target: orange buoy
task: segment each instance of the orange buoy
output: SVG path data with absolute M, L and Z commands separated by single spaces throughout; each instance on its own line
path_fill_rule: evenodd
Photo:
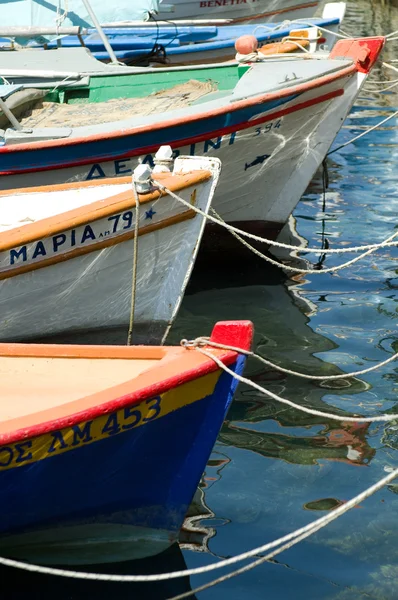
M 238 53 L 243 55 L 250 54 L 257 51 L 258 45 L 258 41 L 255 36 L 251 35 L 243 35 L 238 38 L 235 43 L 235 48 Z

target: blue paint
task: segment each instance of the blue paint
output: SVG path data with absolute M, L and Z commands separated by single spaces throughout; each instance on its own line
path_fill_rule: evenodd
M 170 128 L 152 128 L 148 131 L 109 138 L 105 136 L 97 140 L 71 146 L 65 145 L 53 146 L 49 148 L 41 148 L 34 144 L 32 149 L 1 154 L 1 165 L 0 174 L 11 171 L 15 173 L 23 172 L 27 169 L 32 169 L 36 171 L 39 165 L 44 168 L 66 166 L 80 160 L 85 161 L 96 162 L 92 165 L 87 165 L 87 174 L 86 179 L 98 179 L 108 176 L 117 175 L 123 161 L 123 169 L 132 168 L 128 163 L 128 157 L 146 147 L 158 147 L 163 144 L 168 144 L 175 148 L 186 139 L 199 137 L 203 139 L 202 143 L 196 145 L 196 154 L 207 152 L 211 147 L 215 152 L 220 146 L 218 137 L 214 137 L 214 133 L 225 128 L 234 127 L 244 124 L 267 111 L 280 107 L 298 97 L 298 95 L 294 95 L 262 104 L 245 107 L 239 110 L 211 117 L 204 120 L 182 123 Z M 224 134 L 223 138 L 228 140 L 229 145 L 234 143 L 236 132 Z M 105 172 L 99 163 L 103 161 L 110 161 L 111 172 Z M 143 157 L 143 163 L 153 165 L 153 159 L 151 153 Z
M 145 214 L 145 219 L 149 219 L 152 220 L 154 215 L 156 214 L 156 210 L 155 212 L 151 206 L 150 210 L 146 211 Z
M 147 423 L 137 428 L 131 428 L 138 417 L 134 408 L 127 408 L 124 417 L 130 421 L 125 425 L 120 423 L 113 412 L 102 429 L 109 437 L 85 445 L 91 438 L 90 421 L 83 427 L 75 427 L 72 443 L 77 448 L 28 465 L 0 472 L 0 533 L 13 533 L 64 525 L 82 524 L 86 522 L 130 524 L 165 529 L 175 534 L 180 526 L 232 398 L 237 383 L 225 372 L 220 378 L 212 395 L 156 420 L 160 407 L 160 396 L 149 399 L 151 414 L 143 419 Z M 52 453 L 57 445 L 67 447 L 60 431 L 53 433 L 54 441 L 47 452 Z M 7 466 L 13 458 L 11 448 L 1 448 L 0 463 Z M 28 460 L 29 445 L 20 444 L 19 461 Z M 233 368 L 238 372 L 242 371 L 244 360 L 240 357 Z M 29 510 L 25 503 L 29 496 Z M 56 499 L 50 489 L 56 491 Z

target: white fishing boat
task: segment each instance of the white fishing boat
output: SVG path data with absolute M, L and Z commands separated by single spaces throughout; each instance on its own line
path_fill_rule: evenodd
M 153 165 L 153 154 L 162 143 L 170 144 L 176 154 L 215 156 L 221 159 L 224 166 L 213 207 L 224 220 L 246 230 L 267 237 L 276 237 L 323 160 L 384 44 L 384 37 L 339 40 L 329 54 L 272 56 L 265 61 L 251 64 L 190 67 L 167 69 L 132 69 L 101 64 L 79 48 L 54 52 L 54 62 L 45 68 L 45 51 L 26 51 L 26 60 L 37 61 L 36 68 L 21 68 L 19 53 L 11 53 L 6 67 L 0 66 L 0 74 L 21 85 L 3 86 L 2 94 L 25 117 L 3 133 L 4 144 L 0 149 L 0 189 L 83 180 L 95 180 L 130 174 L 139 160 Z M 64 53 L 75 52 L 79 55 L 80 72 L 70 72 L 62 61 Z M 93 63 L 102 65 L 100 71 L 89 71 Z M 217 241 L 223 241 L 217 232 Z
M 130 177 L 118 179 L 13 190 L 0 194 L 0 339 L 6 341 L 50 336 L 55 334 L 98 331 L 104 328 L 123 331 L 126 340 L 129 321 L 133 319 L 133 340 L 154 343 L 163 341 L 176 315 L 195 261 L 206 219 L 159 189 L 159 182 L 207 214 L 219 176 L 220 160 L 211 158 L 180 157 L 175 161 L 174 170 L 153 174 L 153 180 L 149 179 L 144 166 L 140 167 L 140 181 L 145 174 L 146 182 L 137 183 L 139 205 L 137 205 Z

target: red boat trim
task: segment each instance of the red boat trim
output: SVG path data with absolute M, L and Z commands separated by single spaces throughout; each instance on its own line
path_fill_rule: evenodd
M 270 114 L 239 125 L 233 125 L 211 132 L 211 137 L 217 137 L 225 135 L 252 127 L 324 102 L 336 97 L 344 95 L 344 89 L 340 88 L 323 95 L 272 113 Z M 48 171 L 89 164 L 106 162 L 115 158 L 91 157 L 93 158 L 70 162 L 61 166 L 58 165 L 42 167 L 38 166 L 22 170 L 8 171 L 0 172 L 0 176 L 13 175 L 42 171 Z M 152 153 L 158 150 L 159 145 L 152 145 L 116 155 L 118 160 Z M 171 143 L 174 148 L 197 143 L 205 140 L 209 138 L 209 134 L 204 134 L 197 136 L 183 139 Z M 84 138 L 80 138 L 86 141 L 88 141 Z M 28 144 L 22 145 L 27 146 Z
M 6 433 L 0 434 L 0 447 L 20 440 L 24 440 L 56 430 L 74 426 L 83 421 L 94 419 L 102 415 L 110 413 L 125 407 L 137 405 L 147 398 L 151 398 L 183 384 L 218 370 L 218 365 L 212 360 L 198 353 L 193 349 L 187 349 L 183 352 L 192 352 L 192 367 L 180 372 L 181 356 L 176 356 L 174 361 L 176 374 L 155 383 L 147 385 L 140 389 L 107 402 L 95 405 L 89 409 L 83 410 L 64 417 L 51 420 L 32 426 L 23 428 Z M 210 340 L 217 342 L 249 350 L 251 345 L 253 334 L 253 324 L 249 321 L 233 321 L 229 322 L 220 322 L 215 325 Z M 235 362 L 237 356 L 237 352 L 218 350 L 211 348 L 206 349 L 213 353 L 227 366 Z M 23 420 L 20 418 L 13 421 Z
M 165 129 L 204 120 L 227 113 L 234 112 L 252 106 L 298 94 L 318 88 L 348 76 L 355 74 L 357 71 L 357 64 L 353 63 L 348 66 L 334 73 L 329 74 L 311 81 L 271 93 L 255 96 L 255 97 L 231 103 L 225 106 L 201 113 L 195 116 L 188 116 L 168 120 L 161 123 L 159 129 Z M 99 141 L 116 138 L 153 131 L 154 125 L 150 124 L 141 127 L 120 129 L 116 131 L 96 134 L 69 139 L 55 140 L 48 140 L 40 142 L 28 142 L 0 148 L 0 154 L 40 149 L 45 148 L 68 146 Z

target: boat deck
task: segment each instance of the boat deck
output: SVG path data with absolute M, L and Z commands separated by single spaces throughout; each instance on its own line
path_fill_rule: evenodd
M 132 379 L 160 362 L 158 358 L 128 359 L 100 358 L 84 358 L 74 359 L 58 357 L 41 357 L 1 356 L 0 361 L 1 397 L 0 402 L 0 422 L 45 410 L 54 408 L 104 390 Z
M 24 128 L 51 127 L 81 127 L 124 120 L 134 116 L 145 116 L 174 110 L 192 105 L 194 102 L 215 91 L 216 87 L 215 82 L 191 80 L 185 83 L 153 93 L 145 97 L 135 98 L 124 98 L 112 99 L 105 102 L 82 102 L 66 104 L 55 102 L 48 102 L 40 99 L 34 101 L 33 105 L 27 107 L 26 113 L 19 121 Z

